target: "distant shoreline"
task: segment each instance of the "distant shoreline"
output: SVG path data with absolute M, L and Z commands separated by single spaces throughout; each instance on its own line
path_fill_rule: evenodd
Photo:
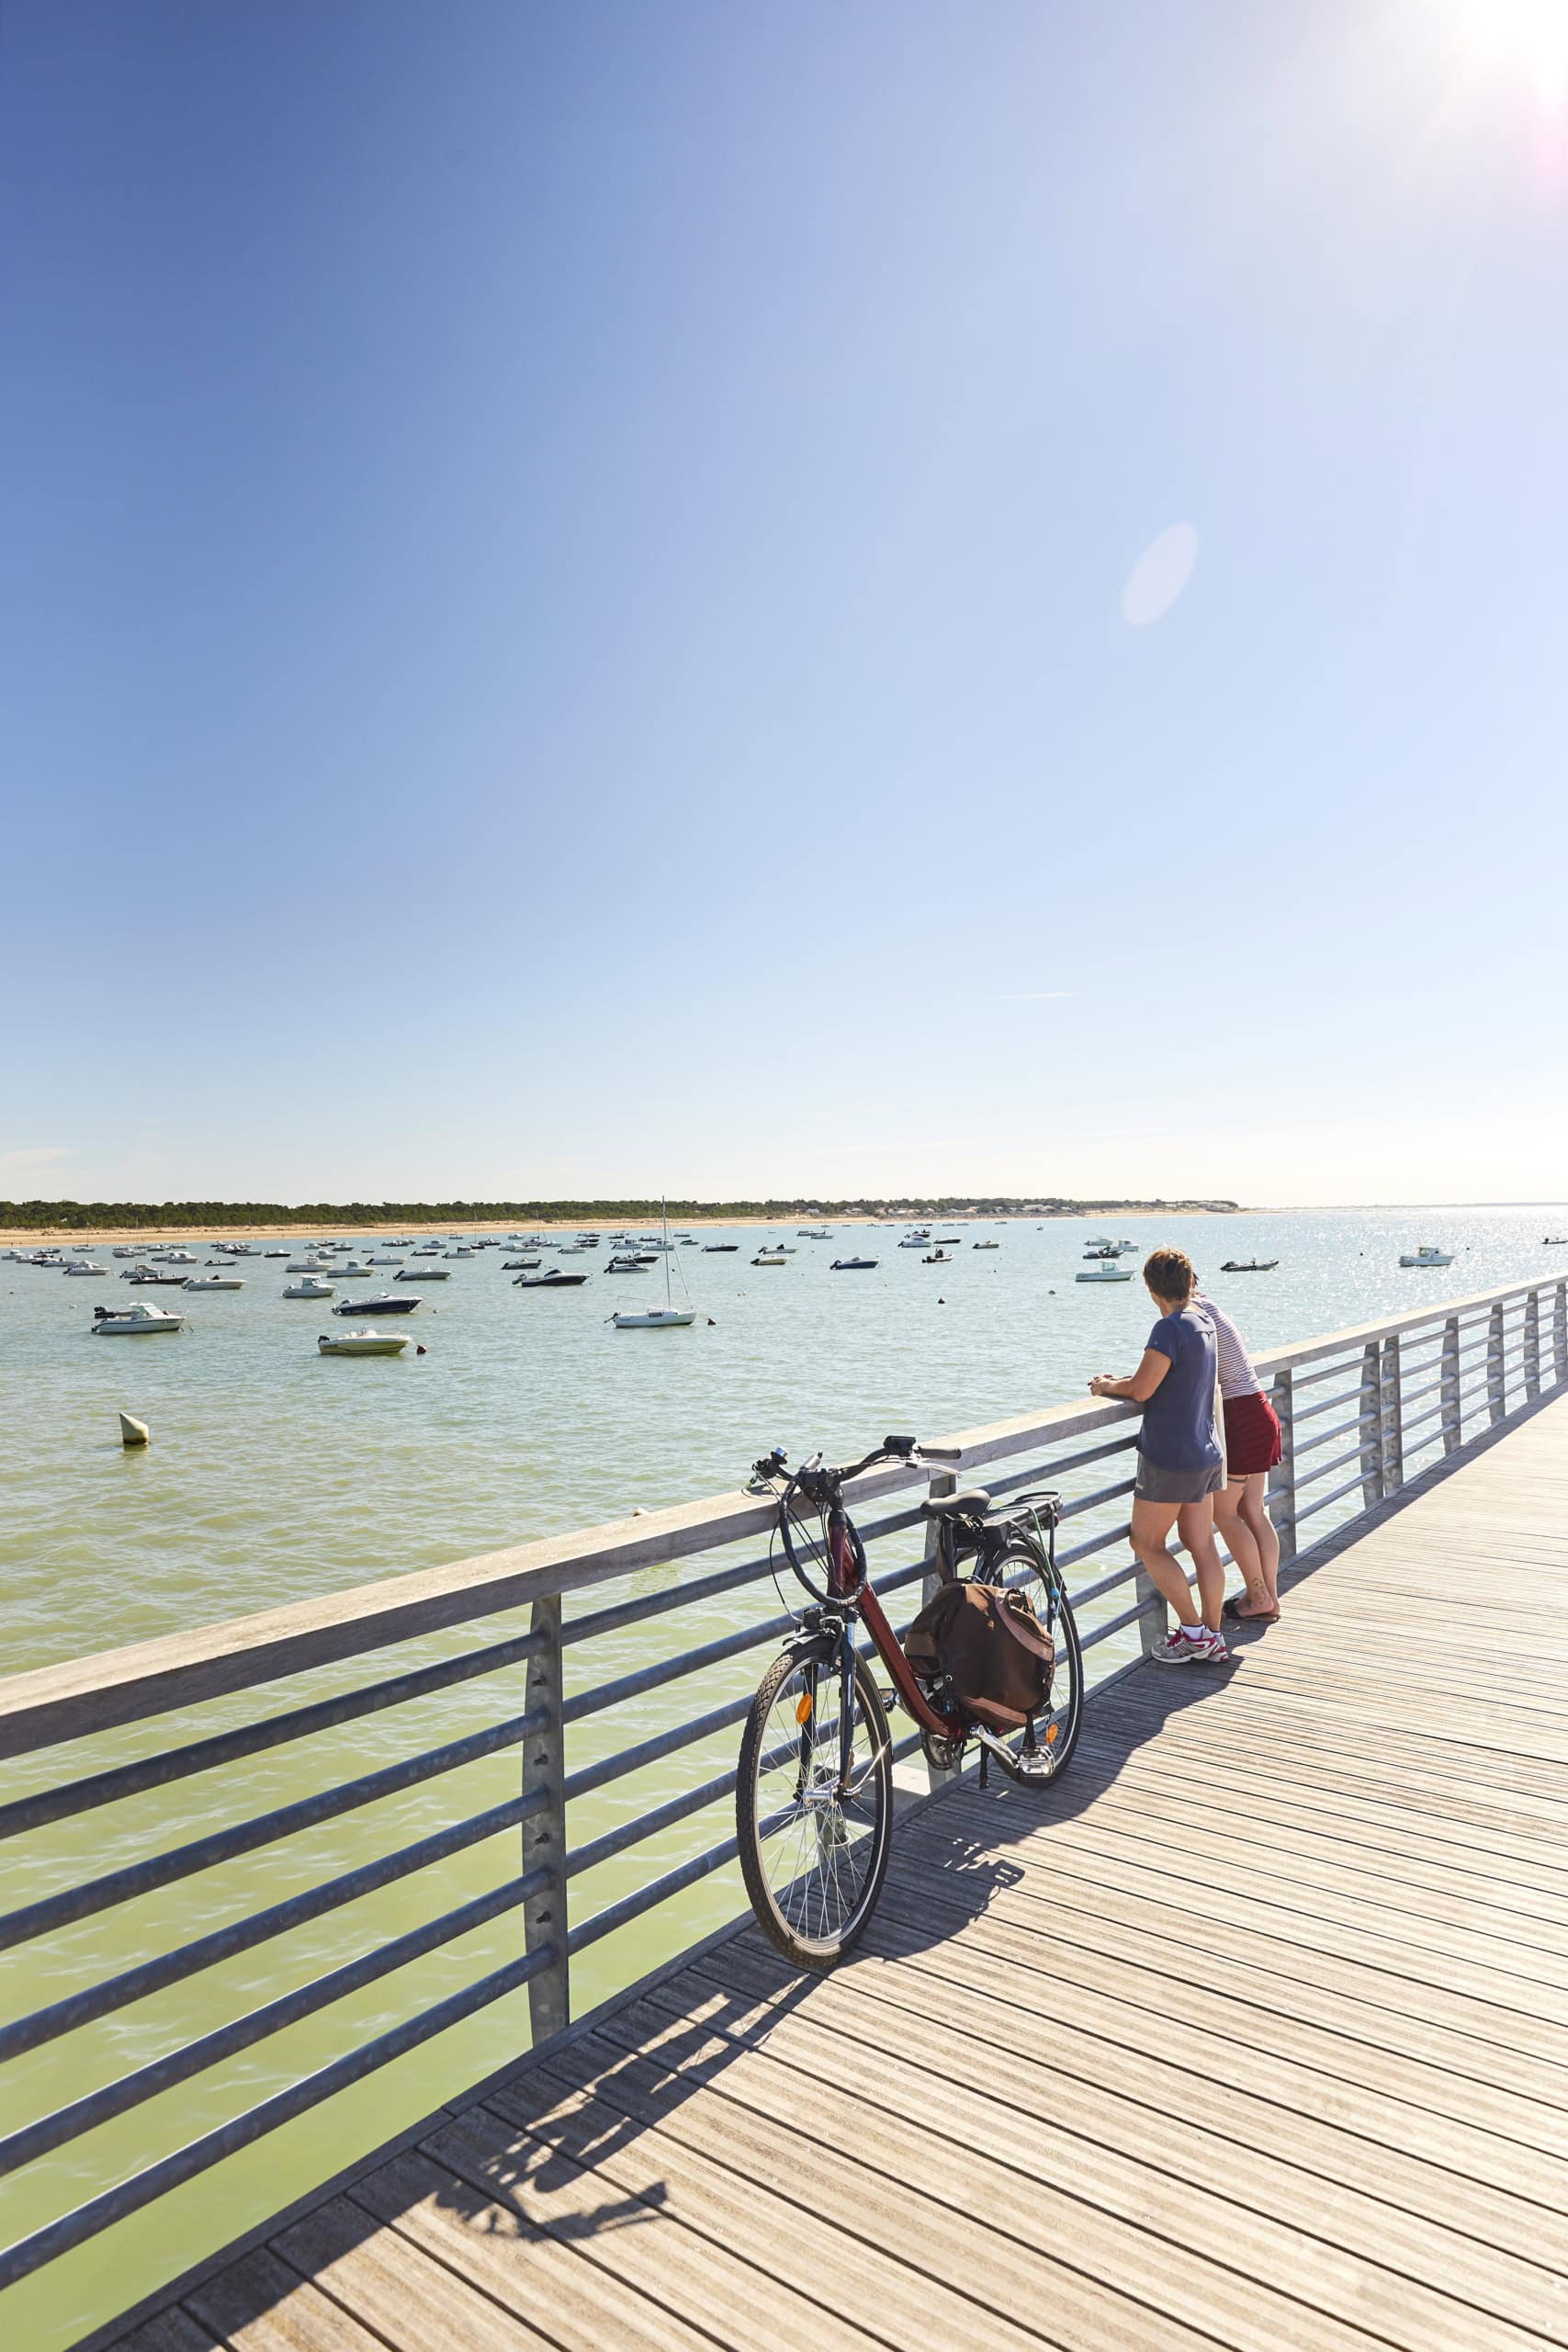
M 272 1240 L 357 1235 L 368 1239 L 381 1237 L 601 1230 L 658 1222 L 657 1205 L 593 1220 L 581 1214 L 516 1217 L 337 1218 L 327 1221 L 247 1222 L 224 1220 L 91 1226 L 40 1222 L 27 1227 L 0 1225 L 0 1248 L 69 1241 L 84 1246 L 151 1240 L 179 1241 L 235 1238 Z M 1188 1202 L 1178 1204 L 1123 1202 L 1040 1207 L 942 1209 L 903 1205 L 840 1211 L 788 1207 L 771 1214 L 708 1209 L 671 1216 L 671 1225 L 682 1230 L 779 1227 L 791 1224 L 879 1227 L 914 1223 L 1034 1224 L 1113 1218 L 1169 1218 L 1255 1213 L 1230 1203 Z

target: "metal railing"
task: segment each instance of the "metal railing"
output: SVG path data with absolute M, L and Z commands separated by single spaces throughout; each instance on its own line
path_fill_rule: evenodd
M 0 2060 L 21 2058 L 215 1971 L 397 1883 L 514 1834 L 513 1867 L 475 1894 L 197 2033 L 175 2016 L 157 2053 L 13 2128 L 0 2142 L 0 2177 L 39 2165 L 152 2100 L 513 1912 L 522 1915 L 510 1951 L 495 1965 L 72 2203 L 67 2169 L 58 2210 L 0 2253 L 3 2290 L 525 1984 L 536 2043 L 568 2024 L 573 1958 L 664 1906 L 735 1860 L 735 1836 L 695 1833 L 734 1792 L 731 1736 L 746 1715 L 759 1651 L 791 1622 L 744 1605 L 769 1574 L 773 1505 L 738 1493 L 36 1672 L 0 1683 L 0 1758 L 73 1756 L 141 1724 L 175 1720 L 177 1741 L 49 1778 L 0 1804 L 0 1841 L 30 1836 L 191 1782 L 192 1799 L 164 1796 L 133 1859 L 93 1872 L 66 1860 L 61 1883 L 0 1918 L 0 1953 L 99 1921 L 102 1966 L 0 2027 Z M 1406 1482 L 1568 1380 L 1568 1282 L 1489 1291 L 1259 1356 L 1285 1437 L 1269 1498 L 1286 1561 Z M 1161 1637 L 1164 1608 L 1125 1547 L 1135 1409 L 1096 1402 L 961 1432 L 964 1475 L 1005 1464 L 987 1483 L 999 1496 L 1047 1478 L 1066 1495 L 1065 1569 L 1093 1567 L 1072 1589 L 1087 1650 L 1107 1653 L 1100 1690 Z M 232 1768 L 310 1743 L 446 1694 L 513 1689 L 521 1671 L 521 1702 L 465 1731 L 255 1812 Z M 283 1860 L 310 1831 L 420 1791 L 429 1806 L 470 1768 L 516 1752 L 516 1771 L 504 1799 L 472 1809 L 443 1797 L 434 1825 L 289 1892 Z M 153 1936 L 160 1948 L 116 1967 L 116 1920 L 124 1908 L 247 1857 L 264 1858 L 280 1890 L 264 1905 L 182 1938 L 177 1911 Z M 908 1469 L 896 1465 L 859 1481 L 857 1505 L 898 1498 L 863 1527 L 882 1595 L 906 1591 L 912 1611 L 931 1578 L 931 1545 L 884 1572 L 877 1563 L 922 1523 Z M 723 1627 L 687 1647 L 592 1678 L 595 1658 L 625 1659 L 626 1634 L 676 1613 Z M 225 1724 L 237 1696 L 301 1675 L 318 1693 L 274 1713 Z M 334 1671 L 412 1642 L 420 1661 L 367 1682 L 331 1688 Z M 199 1816 L 214 1785 L 243 1807 L 239 1818 L 166 1842 L 171 1813 Z M 595 1908 L 572 1900 L 581 1884 L 611 1866 L 636 1882 Z M 720 1565 L 650 1589 L 649 1569 L 706 1555 Z M 654 1802 L 626 1801 L 626 1787 L 659 1767 L 668 1790 Z M 453 1650 L 450 1640 L 505 1616 L 506 1637 Z M 573 1810 L 595 1800 L 593 1834 L 572 1838 Z M 669 1859 L 670 1834 L 691 1825 L 690 1849 Z M 631 1577 L 633 1588 L 605 1601 L 598 1589 Z

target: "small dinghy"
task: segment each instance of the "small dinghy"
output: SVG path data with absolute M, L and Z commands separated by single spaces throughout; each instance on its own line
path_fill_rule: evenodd
M 543 1273 L 529 1275 L 518 1275 L 513 1286 L 526 1290 L 544 1288 L 558 1288 L 581 1286 L 590 1278 L 586 1272 L 563 1272 L 557 1270 Z
M 1278 1259 L 1268 1261 L 1255 1260 L 1248 1261 L 1225 1261 L 1219 1270 L 1225 1273 L 1257 1272 L 1274 1270 L 1280 1262 Z
M 536 1271 L 541 1263 L 539 1257 L 524 1257 L 502 1261 L 502 1270 L 510 1272 Z M 613 1263 L 611 1270 L 615 1270 Z
M 831 1261 L 830 1271 L 868 1271 L 876 1269 L 879 1261 L 876 1258 L 854 1257 Z
M 953 1262 L 951 1252 L 942 1246 L 939 1246 L 922 1259 L 923 1264 L 948 1264 Z
M 330 1299 L 335 1296 L 335 1283 L 315 1275 L 306 1275 L 286 1286 L 282 1295 L 287 1299 Z
M 362 1297 L 339 1303 L 333 1310 L 334 1316 L 359 1315 L 396 1315 L 412 1313 L 419 1307 L 422 1299 L 416 1295 L 405 1293 L 367 1298 Z
M 136 1336 L 164 1332 L 176 1332 L 183 1329 L 185 1318 L 180 1314 L 138 1302 L 123 1308 L 100 1307 L 96 1309 L 92 1329 L 95 1334 L 105 1336 Z
M 754 1267 L 781 1267 L 786 1264 L 786 1255 L 780 1250 L 761 1250 L 750 1262 Z
M 237 1292 L 244 1287 L 243 1278 L 231 1274 L 206 1274 L 186 1279 L 182 1286 L 189 1293 L 220 1292 Z
M 394 1281 L 416 1281 L 422 1283 L 438 1281 L 444 1282 L 451 1278 L 446 1267 L 425 1264 L 416 1268 L 402 1268 L 394 1277 Z
M 990 1250 L 998 1249 L 1000 1245 L 994 1239 L 987 1238 L 975 1241 L 972 1246 L 976 1250 Z
M 322 1334 L 318 1337 L 318 1352 L 323 1355 L 399 1355 L 409 1344 L 406 1335 L 383 1333 L 368 1328 L 334 1334 Z

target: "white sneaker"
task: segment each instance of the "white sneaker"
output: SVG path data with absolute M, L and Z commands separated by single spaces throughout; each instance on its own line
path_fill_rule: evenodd
M 1193 1632 L 1179 1625 L 1151 1655 L 1156 1662 L 1174 1665 L 1183 1665 L 1201 1662 L 1225 1662 L 1228 1657 L 1224 1642 L 1216 1635 L 1202 1631 Z

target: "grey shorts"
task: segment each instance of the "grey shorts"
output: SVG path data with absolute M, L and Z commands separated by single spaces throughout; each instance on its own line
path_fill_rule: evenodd
M 1186 1505 L 1222 1490 L 1225 1482 L 1223 1464 L 1197 1469 L 1167 1468 L 1153 1463 L 1140 1453 L 1133 1498 L 1163 1505 Z

